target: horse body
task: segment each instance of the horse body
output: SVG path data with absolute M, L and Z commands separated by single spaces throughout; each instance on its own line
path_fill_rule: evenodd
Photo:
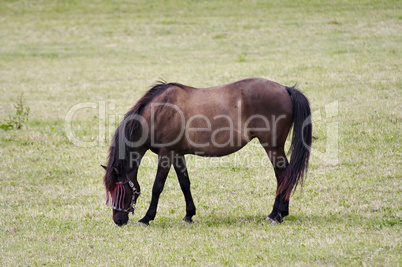
M 268 218 L 279 223 L 288 213 L 290 193 L 302 179 L 308 165 L 309 150 L 311 143 L 311 131 L 310 110 L 307 98 L 299 91 L 265 79 L 251 78 L 228 84 L 209 88 L 199 89 L 175 83 L 170 84 L 162 83 L 151 88 L 126 115 L 125 118 L 116 131 L 109 153 L 109 160 L 104 181 L 107 191 L 112 192 L 117 183 L 121 183 L 127 180 L 132 181 L 138 190 L 137 172 L 143 155 L 149 149 L 158 155 L 158 169 L 152 192 L 151 203 L 147 214 L 139 221 L 146 224 L 155 217 L 159 196 L 162 190 L 171 165 L 175 168 L 186 202 L 186 215 L 184 220 L 190 222 L 195 214 L 195 206 L 191 195 L 190 186 L 184 155 L 189 154 L 211 157 L 228 155 L 240 149 L 255 137 L 259 139 L 273 165 L 278 183 L 277 194 L 273 210 Z M 292 145 L 293 152 L 290 167 L 284 151 L 284 144 L 293 123 L 295 126 Z M 126 211 L 113 210 L 113 219 L 119 225 L 125 224 L 129 218 Z M 132 199 L 128 192 L 126 199 L 126 206 Z M 305 125 L 299 121 L 307 121 Z
M 160 148 L 173 150 L 180 154 L 193 154 L 203 156 L 224 156 L 235 152 L 243 147 L 251 140 L 256 137 L 263 143 L 271 147 L 283 146 L 290 128 L 292 117 L 292 105 L 291 100 L 284 86 L 267 80 L 254 78 L 221 86 L 200 89 L 186 86 L 172 86 L 153 100 L 144 111 L 143 116 L 148 123 L 154 120 L 153 127 L 149 133 L 149 147 L 158 154 Z

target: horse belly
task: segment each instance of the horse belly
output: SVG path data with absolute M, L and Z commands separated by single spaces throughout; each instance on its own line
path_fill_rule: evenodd
M 244 132 L 243 126 L 237 116 L 228 112 L 218 112 L 211 117 L 210 114 L 204 113 L 199 113 L 188 118 L 185 132 L 184 141 L 186 145 L 188 153 L 206 156 L 224 156 L 235 152 L 240 149 L 248 143 L 248 139 Z

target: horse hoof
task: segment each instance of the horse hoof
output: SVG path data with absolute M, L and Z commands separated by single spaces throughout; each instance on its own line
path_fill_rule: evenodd
M 149 226 L 149 223 L 146 223 L 139 221 L 138 220 L 137 225 L 142 226 Z
M 275 221 L 277 220 L 272 220 L 271 225 L 278 225 L 281 223 L 277 221 Z
M 278 225 L 282 223 L 269 217 L 268 217 L 265 219 L 266 221 L 271 223 L 271 225 Z
M 194 224 L 193 220 L 189 220 L 183 219 L 182 222 L 188 224 Z

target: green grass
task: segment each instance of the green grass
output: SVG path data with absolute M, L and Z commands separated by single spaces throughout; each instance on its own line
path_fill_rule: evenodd
M 108 1 L 2 1 L 0 7 L 0 123 L 7 119 L 18 96 L 23 93 L 30 110 L 28 129 L 0 131 L 0 264 L 9 266 L 24 265 L 199 265 L 401 265 L 402 176 L 401 169 L 401 60 L 402 26 L 400 1 L 238 1 Z M 139 173 L 142 192 L 135 214 L 127 226 L 120 228 L 113 223 L 110 210 L 104 205 L 103 170 L 100 165 L 106 162 L 109 137 L 119 119 L 158 78 L 199 87 L 206 87 L 255 76 L 268 78 L 286 85 L 298 84 L 310 100 L 314 115 L 314 143 L 309 175 L 302 193 L 298 191 L 291 200 L 290 214 L 281 226 L 272 226 L 263 220 L 272 209 L 276 184 L 273 171 L 261 148 L 254 142 L 222 162 L 188 156 L 187 160 L 197 214 L 193 225 L 182 224 L 181 219 L 185 214 L 185 203 L 175 175 L 171 172 L 161 198 L 157 216 L 148 228 L 134 224 L 145 214 L 149 204 L 155 171 L 155 156 L 149 153 Z M 71 108 L 82 102 L 94 102 L 102 109 L 80 109 L 73 118 L 72 128 L 79 141 L 95 142 L 95 147 L 78 147 L 70 141 L 64 127 L 65 118 Z M 99 121 L 106 123 L 99 138 Z M 339 159 L 337 164 L 328 163 L 328 159 Z

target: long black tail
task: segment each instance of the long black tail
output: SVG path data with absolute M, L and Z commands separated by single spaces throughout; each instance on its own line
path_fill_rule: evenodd
M 312 139 L 312 131 L 311 112 L 309 102 L 305 95 L 301 92 L 293 87 L 286 87 L 287 90 L 292 100 L 293 106 L 293 133 L 291 146 L 289 151 L 291 154 L 290 162 L 285 171 L 284 176 L 280 182 L 277 192 L 277 196 L 283 192 L 285 200 L 289 200 L 290 197 L 293 190 L 295 190 L 298 184 L 303 184 L 304 178 L 307 172 L 308 168 L 311 147 Z

